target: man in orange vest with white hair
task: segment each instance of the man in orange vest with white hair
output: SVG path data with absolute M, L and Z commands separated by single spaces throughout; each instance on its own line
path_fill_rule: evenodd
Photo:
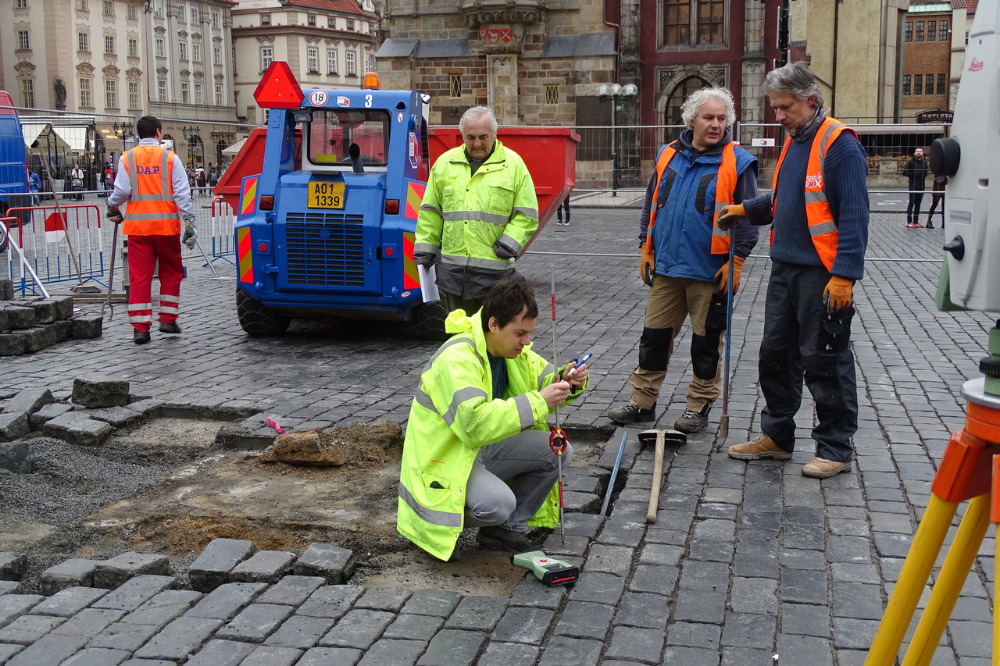
M 722 209 L 716 223 L 724 229 L 746 217 L 754 225 L 772 224 L 771 269 L 765 303 L 764 326 L 759 355 L 759 380 L 766 403 L 760 418 L 760 435 L 752 441 L 728 447 L 729 457 L 746 460 L 791 458 L 795 443 L 795 417 L 801 405 L 803 380 L 813 396 L 817 422 L 811 433 L 816 457 L 801 468 L 802 475 L 824 479 L 852 469 L 853 448 L 851 439 L 858 427 L 858 407 L 854 359 L 850 344 L 850 325 L 853 314 L 853 283 L 863 277 L 869 218 L 866 153 L 855 132 L 827 114 L 820 87 L 805 63 L 795 62 L 767 73 L 764 89 L 776 119 L 788 133 L 776 167 L 772 193 Z
M 188 248 L 194 248 L 196 234 L 194 224 L 195 218 L 187 176 L 179 156 L 160 145 L 162 138 L 162 123 L 154 116 L 144 116 L 137 121 L 136 130 L 140 140 L 137 146 L 121 155 L 113 192 L 107 199 L 109 219 L 116 224 L 121 222 L 123 217 L 117 206 L 127 201 L 123 231 L 129 238 L 128 262 L 131 280 L 128 306 L 129 320 L 134 329 L 133 339 L 136 344 L 149 343 L 152 318 L 151 280 L 158 259 L 160 289 L 159 330 L 164 333 L 179 334 L 182 329 L 177 325 L 180 285 L 183 274 L 181 255 L 181 219 L 185 227 L 183 241 Z

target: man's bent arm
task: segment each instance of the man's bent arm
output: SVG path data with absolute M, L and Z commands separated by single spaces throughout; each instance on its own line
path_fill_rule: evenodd
M 824 187 L 838 230 L 838 247 L 831 274 L 847 279 L 855 280 L 863 278 L 864 258 L 868 240 L 869 202 L 866 180 L 867 170 L 867 161 L 864 149 L 855 137 L 845 132 L 840 135 L 829 148 L 825 164 L 825 180 Z

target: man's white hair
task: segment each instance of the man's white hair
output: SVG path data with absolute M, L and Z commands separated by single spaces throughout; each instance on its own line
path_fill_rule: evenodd
M 727 127 L 731 127 L 735 121 L 735 108 L 732 93 L 724 87 L 705 87 L 694 92 L 682 103 L 682 121 L 685 127 L 691 127 L 693 119 L 698 115 L 700 108 L 706 101 L 715 100 L 723 102 L 725 109 Z
M 492 109 L 482 106 L 476 106 L 465 111 L 460 119 L 459 124 L 460 132 L 464 135 L 467 121 L 485 115 L 489 117 L 492 134 L 496 135 L 498 127 L 498 123 Z

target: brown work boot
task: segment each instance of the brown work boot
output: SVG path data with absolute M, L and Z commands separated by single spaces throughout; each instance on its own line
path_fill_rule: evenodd
M 755 440 L 742 444 L 734 445 L 728 448 L 728 455 L 733 458 L 744 460 L 752 460 L 764 458 L 772 458 L 782 460 L 792 458 L 792 453 L 781 448 L 766 434 L 762 433 Z
M 842 472 L 850 471 L 852 467 L 851 461 L 840 462 L 817 457 L 802 467 L 802 474 L 807 477 L 823 479 L 831 477 Z

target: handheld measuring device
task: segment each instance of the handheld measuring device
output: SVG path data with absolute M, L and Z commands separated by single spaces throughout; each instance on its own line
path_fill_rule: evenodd
M 545 585 L 551 587 L 575 584 L 579 574 L 579 568 L 568 563 L 546 556 L 543 551 L 530 551 L 522 553 L 511 555 L 511 564 L 529 570 Z

